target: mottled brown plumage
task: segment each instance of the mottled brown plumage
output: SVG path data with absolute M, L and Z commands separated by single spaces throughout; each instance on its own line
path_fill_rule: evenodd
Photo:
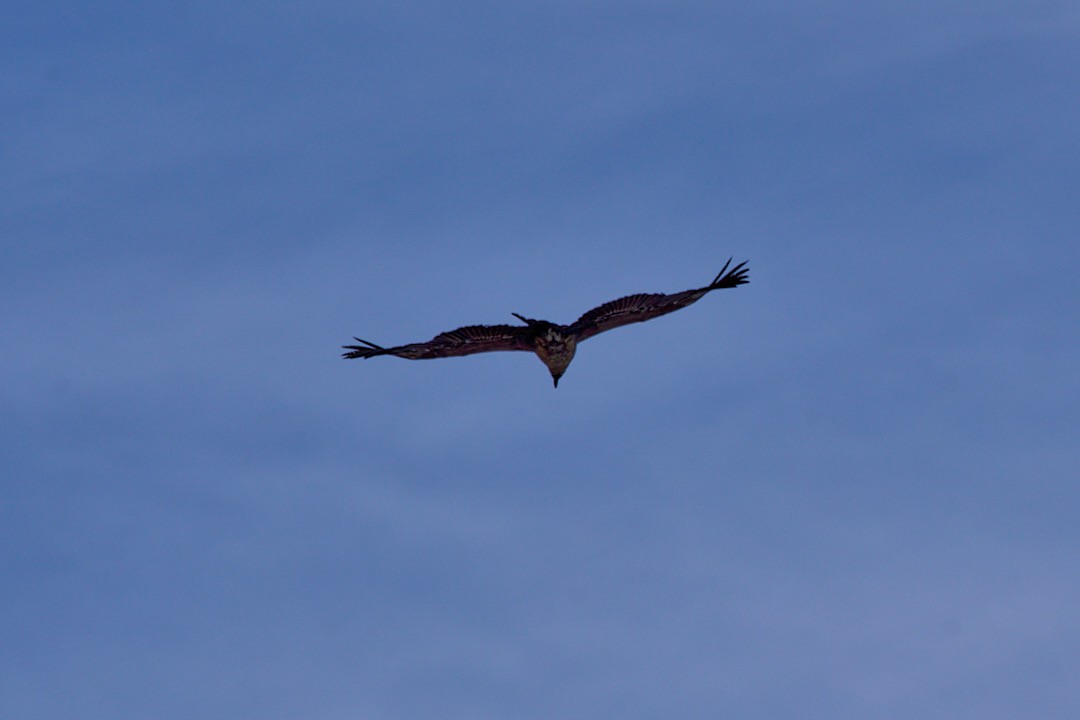
M 577 344 L 600 333 L 628 324 L 645 321 L 686 307 L 713 290 L 734 287 L 748 282 L 748 270 L 744 261 L 728 271 L 731 259 L 708 286 L 672 294 L 639 294 L 627 296 L 604 304 L 585 313 L 570 326 L 558 325 L 547 321 L 530 319 L 513 313 L 525 326 L 499 325 L 480 325 L 466 326 L 440 334 L 428 342 L 385 348 L 355 337 L 359 345 L 344 346 L 343 358 L 367 358 L 383 355 L 391 355 L 414 360 L 461 356 L 494 351 L 530 351 L 535 353 L 549 369 L 556 386 L 575 354 Z

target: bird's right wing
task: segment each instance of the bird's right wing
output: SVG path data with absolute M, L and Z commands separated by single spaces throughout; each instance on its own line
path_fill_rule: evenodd
M 689 306 L 711 291 L 717 289 L 736 287 L 747 282 L 748 269 L 744 261 L 729 270 L 731 259 L 708 286 L 671 294 L 639 294 L 627 296 L 604 304 L 585 313 L 569 327 L 576 334 L 579 342 L 611 329 L 638 322 L 643 322 Z
M 412 360 L 464 356 L 478 353 L 500 351 L 529 351 L 533 349 L 528 337 L 528 328 L 508 325 L 477 325 L 461 327 L 438 335 L 430 341 L 387 348 L 354 337 L 360 345 L 342 346 L 351 352 L 343 353 L 344 358 L 366 358 L 382 355 L 392 355 Z

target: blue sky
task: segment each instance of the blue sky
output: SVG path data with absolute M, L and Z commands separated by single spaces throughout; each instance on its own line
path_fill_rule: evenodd
M 1074 718 L 1080 710 L 1080 522 L 1080 299 L 1075 286 L 1080 263 L 1080 12 L 1069 2 L 904 3 L 311 2 L 7 3 L 0 7 L 0 320 L 5 358 L 0 369 L 0 716 L 31 718 L 868 718 Z M 512 322 L 511 311 L 566 323 L 600 302 L 634 292 L 671 292 L 705 284 L 729 256 L 750 261 L 751 285 L 716 293 L 684 311 L 587 342 L 556 390 L 537 358 L 515 352 L 433 362 L 341 361 L 338 348 L 355 334 L 387 345 L 418 341 L 463 324 Z

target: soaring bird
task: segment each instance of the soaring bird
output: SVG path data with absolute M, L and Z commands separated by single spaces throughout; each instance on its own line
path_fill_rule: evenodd
M 687 307 L 713 290 L 736 287 L 749 282 L 745 260 L 729 270 L 730 258 L 711 283 L 703 287 L 672 294 L 635 294 L 606 303 L 588 311 L 569 326 L 528 318 L 512 312 L 525 325 L 470 325 L 439 334 L 430 341 L 385 348 L 359 338 L 353 338 L 360 344 L 342 346 L 348 351 L 341 356 L 350 359 L 390 355 L 413 360 L 461 356 L 494 351 L 533 351 L 548 368 L 556 388 L 561 377 L 574 357 L 578 343 L 608 330 L 632 323 L 641 322 Z

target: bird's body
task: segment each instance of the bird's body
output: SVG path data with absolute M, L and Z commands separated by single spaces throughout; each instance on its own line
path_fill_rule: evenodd
M 533 351 L 548 368 L 553 378 L 556 388 L 559 379 L 565 372 L 576 352 L 577 338 L 570 327 L 551 324 L 545 321 L 538 321 L 522 318 L 533 331 L 532 337 Z
M 748 282 L 744 261 L 727 272 L 730 260 L 712 282 L 704 287 L 673 294 L 639 294 L 620 298 L 588 311 L 571 325 L 559 325 L 543 320 L 530 319 L 513 313 L 525 326 L 499 325 L 483 325 L 465 326 L 439 335 L 427 342 L 387 348 L 356 338 L 360 345 L 344 346 L 349 352 L 342 354 L 346 358 L 368 358 L 380 355 L 392 355 L 408 359 L 425 359 L 459 356 L 495 351 L 530 351 L 535 353 L 550 371 L 556 387 L 574 356 L 579 343 L 602 332 L 624 325 L 648 320 L 688 306 L 713 290 L 734 287 Z

